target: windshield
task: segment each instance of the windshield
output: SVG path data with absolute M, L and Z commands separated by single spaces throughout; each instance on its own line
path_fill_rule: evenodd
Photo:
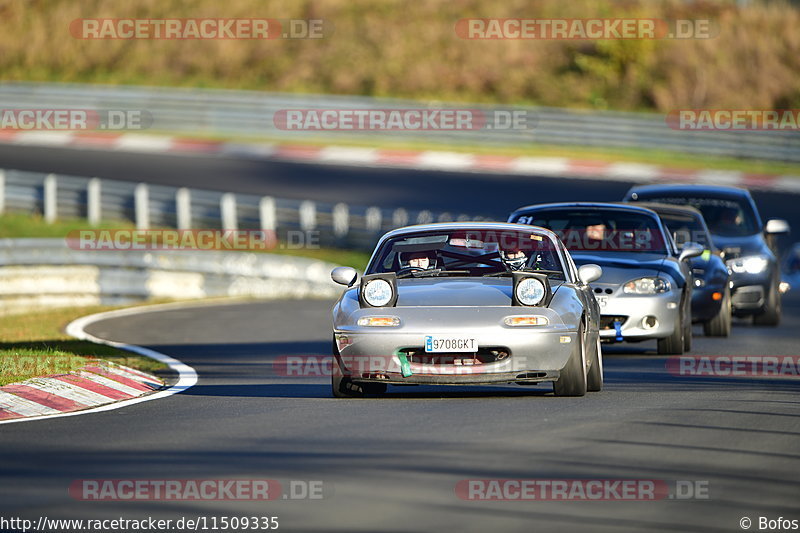
M 661 231 L 655 218 L 642 213 L 613 209 L 608 210 L 571 208 L 538 211 L 518 217 L 516 222 L 544 227 L 556 233 L 569 251 L 644 252 L 666 254 L 668 249 Z
M 501 230 L 481 230 L 439 231 L 407 234 L 390 239 L 383 243 L 368 269 L 368 274 L 395 272 L 398 277 L 461 276 L 473 277 L 510 275 L 514 271 L 544 272 L 556 278 L 564 279 L 563 267 L 555 243 L 547 236 L 532 232 Z
M 751 235 L 759 231 L 759 225 L 750 203 L 746 200 L 704 197 L 670 196 L 646 197 L 639 193 L 639 199 L 660 203 L 687 205 L 697 208 L 702 213 L 708 227 L 712 234 L 727 237 L 733 237 Z
M 701 245 L 706 249 L 711 249 L 712 247 L 710 236 L 701 222 L 697 217 L 688 214 L 670 213 L 659 213 L 660 217 L 667 227 L 678 249 L 682 250 L 684 245 L 689 242 L 693 242 Z

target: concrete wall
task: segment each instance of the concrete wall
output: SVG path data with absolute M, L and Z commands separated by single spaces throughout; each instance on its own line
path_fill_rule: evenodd
M 157 299 L 193 299 L 211 297 L 303 298 L 310 297 L 335 298 L 343 289 L 331 281 L 329 273 L 335 265 L 312 259 L 283 255 L 259 253 L 210 251 L 83 251 L 69 248 L 63 239 L 0 239 L 0 315 L 50 307 L 81 305 L 115 305 Z

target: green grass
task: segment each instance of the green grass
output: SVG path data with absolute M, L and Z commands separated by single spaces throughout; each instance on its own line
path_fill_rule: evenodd
M 71 219 L 57 220 L 52 223 L 48 223 L 41 217 L 15 213 L 0 215 L 0 238 L 65 238 L 71 231 L 84 230 L 89 227 L 86 221 L 82 219 Z M 328 248 L 295 248 L 278 245 L 273 249 L 263 251 L 269 253 L 306 257 L 361 269 L 365 267 L 370 256 L 368 252 L 363 251 Z M 133 229 L 134 225 L 130 222 L 114 222 L 108 221 L 94 229 Z
M 436 101 L 485 102 L 595 109 L 653 110 L 664 113 L 685 107 L 713 109 L 794 108 L 800 107 L 800 55 L 796 38 L 800 12 L 790 1 L 736 2 L 732 0 L 697 2 L 678 0 L 569 0 L 510 0 L 503 2 L 472 0 L 409 3 L 401 0 L 272 0 L 262 1 L 246 0 L 141 0 L 137 2 L 50 0 L 0 3 L 0 70 L 5 80 L 24 80 L 230 88 L 266 91 L 387 96 Z M 709 39 L 491 40 L 462 39 L 454 30 L 458 19 L 478 17 L 559 19 L 628 18 L 709 20 L 716 31 Z M 70 33 L 69 23 L 77 18 L 163 18 L 201 17 L 322 19 L 333 28 L 320 39 L 210 39 L 83 39 Z
M 82 219 L 69 219 L 57 220 L 52 223 L 46 222 L 41 216 L 13 213 L 7 213 L 0 216 L 0 238 L 65 238 L 72 231 L 86 229 L 88 225 L 87 221 Z M 118 229 L 133 228 L 134 226 L 131 222 L 105 221 L 96 229 Z
M 94 359 L 99 358 L 148 372 L 157 372 L 167 368 L 164 364 L 149 358 L 104 345 L 74 339 L 63 332 L 66 325 L 73 320 L 82 316 L 111 309 L 107 306 L 95 306 L 91 307 L 66 308 L 5 316 L 0 321 L 0 386 L 43 375 L 65 373 L 88 364 Z
M 100 358 L 148 372 L 160 372 L 167 366 L 152 359 L 104 345 L 73 339 L 64 333 L 65 326 L 71 321 L 82 316 L 112 309 L 106 305 L 93 307 L 66 308 L 3 316 L 0 322 L 0 386 L 43 375 L 65 373 L 87 365 L 92 359 Z M 49 225 L 41 217 L 19 214 L 5 214 L 0 217 L 0 238 L 63 238 L 71 231 L 87 228 L 87 221 L 78 219 L 58 220 Z M 269 253 L 302 256 L 361 269 L 366 266 L 370 254 L 365 252 L 324 248 L 316 249 L 284 249 L 278 247 Z M 106 222 L 101 227 L 109 229 L 133 228 L 130 222 Z

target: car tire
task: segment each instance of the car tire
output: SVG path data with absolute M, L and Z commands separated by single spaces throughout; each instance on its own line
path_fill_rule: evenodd
M 680 355 L 684 353 L 684 321 L 683 312 L 681 312 L 676 322 L 673 332 L 669 337 L 658 339 L 657 344 L 657 351 L 659 355 Z
M 780 322 L 782 312 L 781 305 L 781 299 L 779 293 L 778 285 L 774 282 L 771 288 L 763 311 L 753 317 L 753 321 L 754 325 L 763 326 L 778 326 Z
M 361 398 L 367 395 L 376 395 L 383 394 L 387 389 L 387 385 L 383 383 L 358 383 L 343 375 L 344 372 L 339 365 L 338 360 L 339 351 L 334 337 L 332 344 L 332 352 L 334 359 L 332 366 L 331 387 L 333 397 L 338 398 Z
M 364 390 L 359 384 L 355 383 L 350 379 L 342 376 L 332 376 L 331 379 L 332 395 L 336 398 L 360 398 L 365 396 Z
M 727 287 L 723 294 L 723 300 L 720 309 L 716 315 L 703 323 L 704 336 L 715 337 L 727 337 L 730 335 L 732 319 L 732 315 L 730 289 Z
M 565 367 L 561 370 L 559 379 L 553 383 L 553 391 L 556 396 L 584 396 L 587 391 L 586 354 L 584 339 L 583 341 L 584 333 L 583 323 L 578 328 L 577 340 L 576 344 Z
M 684 308 L 683 319 L 684 328 L 683 337 L 683 348 L 684 352 L 688 352 L 691 350 L 693 334 L 691 308 L 691 299 L 690 295 L 686 295 L 685 298 L 686 303 Z
M 598 334 L 596 345 L 591 358 L 591 362 L 587 376 L 587 390 L 591 392 L 597 392 L 602 390 L 604 381 L 603 370 L 603 363 L 600 339 Z

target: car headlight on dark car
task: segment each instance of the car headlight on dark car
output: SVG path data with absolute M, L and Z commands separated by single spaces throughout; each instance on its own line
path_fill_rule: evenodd
M 538 278 L 525 278 L 518 283 L 515 289 L 517 300 L 524 305 L 531 306 L 537 305 L 544 299 L 546 292 L 544 284 Z
M 391 285 L 389 282 L 383 279 L 374 279 L 365 284 L 363 291 L 363 295 L 366 302 L 373 307 L 382 307 L 387 305 L 392 299 L 393 293 Z
M 628 294 L 646 295 L 661 294 L 670 291 L 671 287 L 669 281 L 656 277 L 643 277 L 627 282 L 623 287 L 623 293 Z
M 767 269 L 769 262 L 767 257 L 760 255 L 755 255 L 751 256 L 746 256 L 728 260 L 726 264 L 732 272 L 737 273 L 759 274 L 763 272 Z

